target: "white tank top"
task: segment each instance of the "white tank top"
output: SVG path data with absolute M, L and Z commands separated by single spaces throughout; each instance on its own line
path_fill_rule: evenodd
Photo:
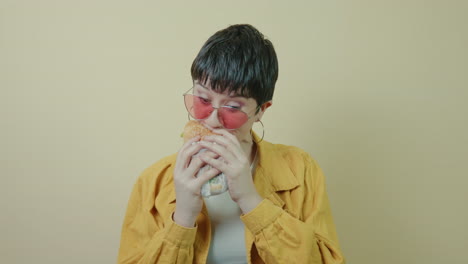
M 241 211 L 237 204 L 231 199 L 228 191 L 221 194 L 207 198 L 205 200 L 211 222 L 211 228 L 212 236 L 207 261 L 208 264 L 216 264 L 220 263 L 225 264 L 242 264 L 247 263 L 244 236 L 244 224 L 240 219 Z
M 205 198 L 204 199 L 211 222 L 211 240 L 210 247 L 207 259 L 207 264 L 247 264 L 247 260 L 244 235 L 244 225 L 240 217 L 242 212 L 238 205 L 232 200 L 228 191 L 221 194 Z M 257 150 L 250 168 L 253 176 L 257 161 L 258 161 Z

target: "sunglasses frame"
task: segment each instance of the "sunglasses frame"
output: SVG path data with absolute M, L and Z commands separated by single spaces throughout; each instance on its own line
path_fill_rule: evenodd
M 190 91 L 194 89 L 194 87 L 192 87 L 184 93 L 183 94 L 184 100 L 184 104 L 187 111 L 189 115 L 189 117 L 191 117 L 196 120 L 204 120 L 210 117 L 212 111 L 209 116 L 203 119 L 198 119 L 192 116 L 189 109 L 188 108 L 186 103 L 185 98 L 186 95 L 190 95 L 198 97 L 200 97 L 201 96 L 194 95 L 192 91 L 192 93 L 189 93 Z M 224 129 L 229 130 L 233 130 L 237 129 L 243 125 L 251 118 L 256 115 L 256 114 L 261 107 L 261 105 L 259 105 L 255 108 L 255 112 L 253 115 L 249 116 L 246 112 L 239 109 L 236 109 L 237 110 L 243 113 L 247 116 L 247 121 L 246 121 L 240 126 L 236 128 L 230 128 L 232 129 L 226 128 Z M 222 108 L 228 108 L 235 109 L 235 108 L 234 107 L 226 106 L 214 107 L 210 102 L 210 104 L 213 109 L 213 111 Z M 221 119 L 219 115 L 219 110 L 217 113 L 218 119 L 222 120 Z

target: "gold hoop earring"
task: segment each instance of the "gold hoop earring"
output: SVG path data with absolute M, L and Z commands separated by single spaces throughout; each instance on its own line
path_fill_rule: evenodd
M 264 136 L 265 132 L 264 125 L 261 120 L 258 120 L 258 121 L 262 126 L 262 135 L 261 139 L 257 142 L 254 142 L 258 144 L 262 141 L 263 141 Z M 252 132 L 253 128 L 252 130 L 251 128 L 251 134 L 253 137 Z

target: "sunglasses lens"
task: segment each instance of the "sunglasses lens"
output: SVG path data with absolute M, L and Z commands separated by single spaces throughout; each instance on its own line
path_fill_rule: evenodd
M 185 94 L 184 99 L 186 108 L 190 115 L 195 119 L 202 120 L 208 118 L 214 110 L 214 109 L 210 102 L 198 96 L 190 94 Z M 248 119 L 248 115 L 241 110 L 229 107 L 220 107 L 218 110 L 218 116 L 219 120 L 223 126 L 227 129 L 236 129 L 242 126 Z
M 189 113 L 193 118 L 198 119 L 204 119 L 208 118 L 211 113 L 213 112 L 213 108 L 210 102 L 203 99 L 203 98 L 189 94 L 185 94 L 185 105 Z
M 228 107 L 221 107 L 218 111 L 220 118 L 220 120 L 225 128 L 228 129 L 235 129 L 240 127 L 244 124 L 245 124 L 248 119 L 248 118 L 247 114 L 237 109 Z

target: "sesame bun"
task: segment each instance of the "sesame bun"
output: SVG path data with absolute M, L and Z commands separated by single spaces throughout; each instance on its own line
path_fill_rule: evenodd
M 214 133 L 197 121 L 193 120 L 189 120 L 185 127 L 183 134 L 184 142 L 186 142 L 192 138 L 198 136 L 199 136 L 203 139 L 204 136 L 211 135 L 218 135 Z

